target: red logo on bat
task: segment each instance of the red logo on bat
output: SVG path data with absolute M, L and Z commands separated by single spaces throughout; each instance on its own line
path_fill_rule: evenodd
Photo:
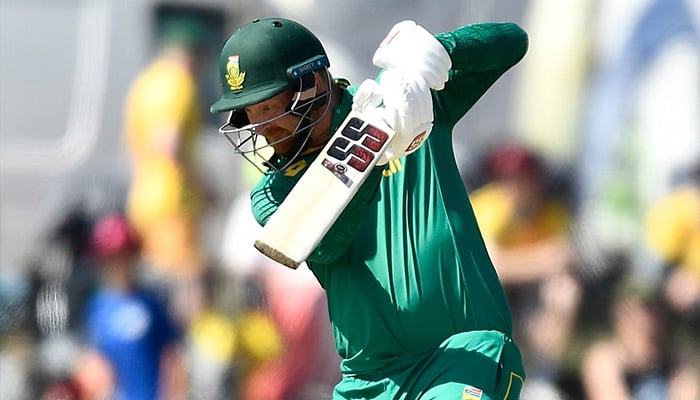
M 335 162 L 328 158 L 323 160 L 323 165 L 342 181 L 348 187 L 353 183 L 348 175 L 347 167 L 351 168 L 361 173 L 366 171 L 369 165 L 379 157 L 378 153 L 383 147 L 389 138 L 388 134 L 382 130 L 356 117 L 352 117 L 341 131 L 339 136 L 334 139 L 326 154 L 331 158 L 338 161 Z

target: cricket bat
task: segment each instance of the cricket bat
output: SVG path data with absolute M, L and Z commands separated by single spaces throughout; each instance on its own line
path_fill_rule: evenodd
M 282 264 L 294 269 L 310 255 L 357 192 L 372 170 L 396 133 L 378 117 L 372 114 L 351 111 L 324 148 L 267 222 L 256 239 L 254 246 L 266 256 Z

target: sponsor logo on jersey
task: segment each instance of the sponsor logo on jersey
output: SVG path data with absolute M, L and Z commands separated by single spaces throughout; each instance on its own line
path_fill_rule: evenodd
M 284 175 L 290 177 L 294 177 L 304 170 L 307 166 L 308 164 L 306 160 L 302 159 L 295 162 L 284 170 Z

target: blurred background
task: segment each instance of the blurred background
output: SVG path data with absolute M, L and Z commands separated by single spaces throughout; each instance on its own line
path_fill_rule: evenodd
M 472 0 L 388 0 L 384 1 L 292 0 L 5 0 L 0 3 L 0 399 L 101 399 L 115 387 L 118 368 L 97 351 L 110 339 L 100 336 L 100 295 L 123 285 L 144 287 L 155 299 L 174 334 L 157 333 L 156 365 L 170 372 L 157 378 L 172 399 L 325 399 L 339 377 L 322 291 L 306 268 L 295 272 L 270 263 L 254 251 L 251 239 L 257 227 L 248 213 L 247 192 L 257 177 L 217 131 L 223 116 L 209 114 L 208 107 L 220 94 L 217 59 L 224 40 L 237 28 L 255 18 L 278 15 L 300 21 L 318 35 L 328 51 L 333 75 L 357 83 L 379 72 L 371 63 L 372 53 L 394 23 L 411 18 L 435 33 L 483 21 L 516 21 L 530 34 L 530 49 L 524 60 L 503 76 L 459 123 L 454 137 L 460 170 L 514 313 L 515 335 L 523 350 L 528 376 L 523 398 L 554 399 L 700 399 L 700 49 L 700 0 Z M 106 216 L 128 217 L 131 227 L 110 224 L 105 237 L 95 235 Z M 129 278 L 110 276 L 115 267 L 132 270 Z M 137 246 L 129 246 L 130 235 L 141 238 Z M 123 364 L 147 362 L 126 358 Z

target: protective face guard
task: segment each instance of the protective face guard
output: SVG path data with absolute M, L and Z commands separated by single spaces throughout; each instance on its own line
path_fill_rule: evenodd
M 258 126 L 265 124 L 270 123 L 292 113 L 291 108 L 290 110 L 268 120 L 255 124 L 250 124 L 244 110 L 232 110 L 229 115 L 228 121 L 218 129 L 234 148 L 234 152 L 244 157 L 244 159 L 254 165 L 259 171 L 264 172 L 261 166 L 269 167 L 273 166 L 271 162 L 274 155 L 273 145 L 274 145 L 295 136 L 294 133 L 273 143 L 268 143 L 264 137 L 255 133 Z
M 276 172 L 282 171 L 292 164 L 306 148 L 313 129 L 327 113 L 330 107 L 330 91 L 317 94 L 317 91 L 313 71 L 326 65 L 325 56 L 323 61 L 313 60 L 292 68 L 288 72 L 290 76 L 299 77 L 299 87 L 295 92 L 287 110 L 282 114 L 259 123 L 251 124 L 248 119 L 244 109 L 232 110 L 226 123 L 219 128 L 219 132 L 231 143 L 236 153 L 241 155 L 261 172 L 265 173 L 261 165 Z M 287 115 L 293 115 L 301 118 L 290 135 L 272 143 L 268 143 L 264 138 L 256 132 L 258 127 L 272 122 Z M 291 155 L 284 155 L 285 162 L 276 166 L 279 156 L 274 153 L 273 145 L 294 138 L 300 138 Z M 324 110 L 318 118 L 309 117 L 310 112 L 322 106 Z M 326 70 L 327 86 L 331 87 L 331 74 Z M 305 69 L 303 75 L 298 72 L 310 64 L 319 66 Z

